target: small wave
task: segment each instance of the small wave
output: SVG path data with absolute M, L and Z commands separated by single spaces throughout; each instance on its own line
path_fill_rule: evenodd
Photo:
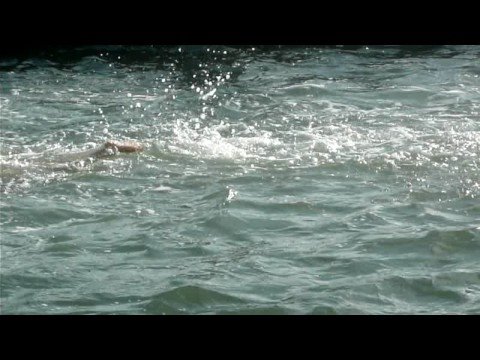
M 199 314 L 216 313 L 223 310 L 227 310 L 233 306 L 239 306 L 246 302 L 240 298 L 223 293 L 198 286 L 187 285 L 169 290 L 153 296 L 151 296 L 150 300 L 146 306 L 145 311 L 150 314 Z
M 379 285 L 380 289 L 385 297 L 395 299 L 394 302 L 399 307 L 398 311 L 408 313 L 415 309 L 415 313 L 432 313 L 432 304 L 436 304 L 436 310 L 433 310 L 433 313 L 452 313 L 444 308 L 448 308 L 448 304 L 453 304 L 457 306 L 468 301 L 464 293 L 455 289 L 447 288 L 436 282 L 435 278 L 429 277 L 417 277 L 393 276 L 382 281 Z

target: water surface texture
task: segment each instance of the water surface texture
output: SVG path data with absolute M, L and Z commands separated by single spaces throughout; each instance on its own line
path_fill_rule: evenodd
M 60 49 L 23 59 L 0 58 L 1 186 L 1 314 L 479 314 L 480 304 L 480 46 L 394 47 L 285 47 L 169 46 L 106 46 Z M 108 139 L 140 141 L 146 148 L 141 154 L 118 154 L 96 159 L 74 155 L 96 147 Z

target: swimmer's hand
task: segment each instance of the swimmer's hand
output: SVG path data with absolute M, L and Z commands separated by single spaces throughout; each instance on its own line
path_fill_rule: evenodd
M 126 153 L 140 152 L 143 151 L 143 147 L 141 144 L 134 142 L 130 141 L 122 142 L 112 140 L 108 140 L 104 145 L 104 149 L 110 149 L 116 152 L 116 151 Z

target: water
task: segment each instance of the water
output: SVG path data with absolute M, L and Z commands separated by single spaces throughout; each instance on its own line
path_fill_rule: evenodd
M 1 180 L 1 314 L 480 314 L 480 46 L 398 47 L 263 47 L 190 46 L 186 47 L 114 46 L 58 49 L 30 58 L 0 60 Z M 120 154 L 95 160 L 75 158 L 75 153 L 95 148 L 108 139 L 140 141 L 146 150 L 137 154 Z

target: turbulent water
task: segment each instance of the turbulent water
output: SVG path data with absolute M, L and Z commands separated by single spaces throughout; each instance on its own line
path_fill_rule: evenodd
M 396 47 L 340 47 L 112 46 L 56 49 L 27 58 L 2 58 L 0 62 L 1 180 L 1 314 L 471 314 L 480 312 L 480 46 Z M 142 153 L 113 155 L 96 159 L 75 154 L 97 147 L 108 139 L 138 141 L 146 147 Z

